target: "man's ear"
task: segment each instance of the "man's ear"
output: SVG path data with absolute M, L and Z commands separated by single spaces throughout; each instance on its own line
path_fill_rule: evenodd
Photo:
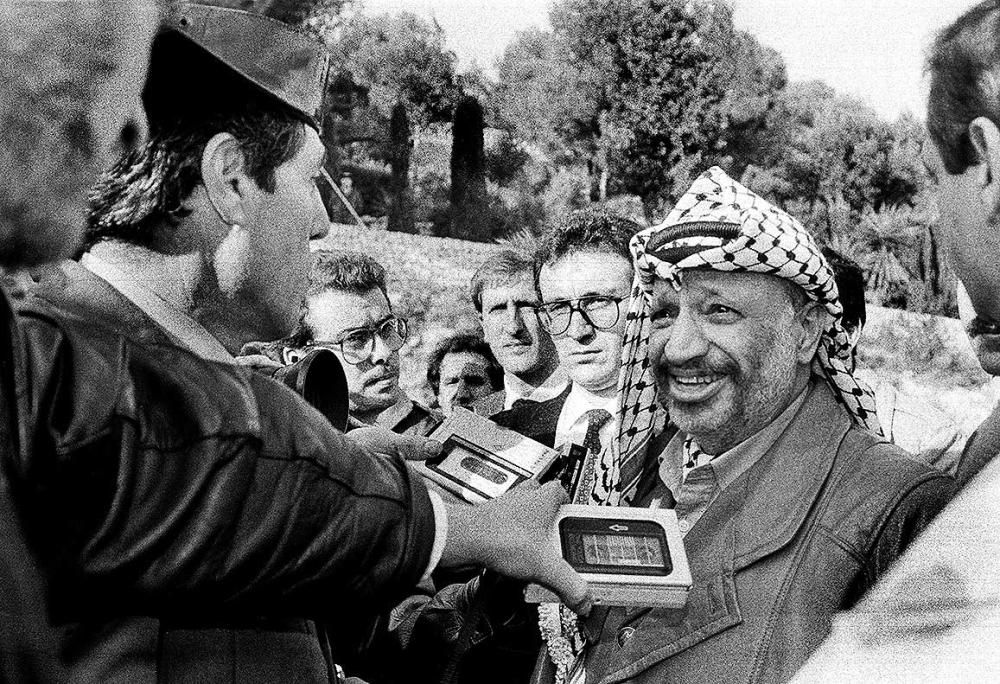
M 801 320 L 802 332 L 797 349 L 797 358 L 800 364 L 809 364 L 814 357 L 821 337 L 829 321 L 829 315 L 825 308 L 817 302 L 810 300 L 800 309 L 798 316 Z
M 1000 131 L 995 123 L 986 117 L 978 117 L 969 124 L 968 131 L 971 143 L 976 151 L 979 164 L 975 169 L 977 186 L 989 215 L 1000 213 Z
M 201 177 L 208 197 L 220 220 L 228 226 L 247 223 L 247 216 L 245 202 L 251 180 L 245 171 L 245 158 L 239 142 L 229 133 L 217 133 L 206 144 L 201 160 Z

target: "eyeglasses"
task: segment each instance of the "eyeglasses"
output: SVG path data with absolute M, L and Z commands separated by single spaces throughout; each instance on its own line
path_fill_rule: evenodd
M 346 362 L 351 365 L 358 365 L 370 359 L 375 349 L 375 335 L 379 337 L 388 350 L 392 352 L 398 351 L 402 347 L 408 333 L 407 320 L 392 316 L 371 327 L 362 327 L 345 330 L 334 341 L 312 341 L 309 346 L 318 346 L 338 349 Z
M 546 303 L 537 307 L 543 327 L 552 335 L 562 335 L 570 328 L 573 312 L 579 312 L 584 321 L 597 330 L 606 330 L 616 326 L 620 316 L 620 304 L 624 297 L 602 296 L 591 296 L 572 300 L 564 300 Z

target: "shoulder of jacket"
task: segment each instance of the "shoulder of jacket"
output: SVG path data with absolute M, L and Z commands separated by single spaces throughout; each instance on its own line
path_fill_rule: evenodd
M 866 537 L 882 527 L 885 522 L 897 514 L 907 516 L 937 509 L 950 499 L 954 491 L 954 478 L 919 461 L 902 449 L 863 429 L 852 427 L 846 434 L 839 448 L 827 493 L 828 503 L 823 516 L 823 525 L 836 533 L 857 549 L 866 546 Z

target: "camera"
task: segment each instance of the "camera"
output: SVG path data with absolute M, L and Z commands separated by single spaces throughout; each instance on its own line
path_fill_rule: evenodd
M 349 409 L 347 380 L 339 360 L 333 352 L 328 349 L 317 347 L 309 350 L 303 357 L 291 364 L 282 366 L 264 365 L 253 365 L 254 370 L 274 379 L 293 390 L 324 415 L 331 424 L 339 430 L 346 431 L 348 420 Z

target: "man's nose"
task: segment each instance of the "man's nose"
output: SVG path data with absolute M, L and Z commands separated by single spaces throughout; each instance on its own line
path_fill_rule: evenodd
M 374 336 L 372 353 L 370 359 L 373 364 L 388 362 L 394 352 L 387 345 L 380 335 L 376 334 Z
M 510 305 L 506 307 L 503 320 L 503 328 L 505 332 L 515 334 L 521 331 L 524 326 L 520 307 Z
M 708 343 L 700 324 L 688 310 L 682 310 L 673 322 L 669 330 L 669 336 L 663 349 L 662 360 L 673 366 L 678 366 L 705 355 L 708 350 Z
M 595 329 L 580 311 L 578 310 L 573 312 L 568 329 L 566 334 L 578 342 L 584 342 L 589 340 L 595 335 Z

